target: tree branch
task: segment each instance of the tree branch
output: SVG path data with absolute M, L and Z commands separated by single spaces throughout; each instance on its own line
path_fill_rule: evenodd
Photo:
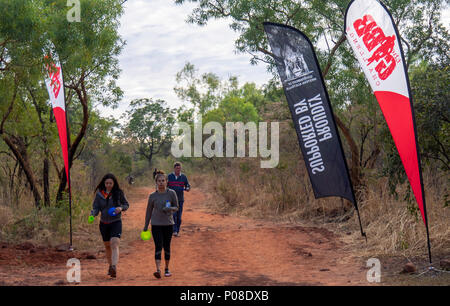
M 275 55 L 271 52 L 263 48 L 259 47 L 257 47 L 257 50 L 263 53 L 272 57 L 273 58 L 275 58 Z
M 7 110 L 2 119 L 2 121 L 0 125 L 0 134 L 3 134 L 4 130 L 4 125 L 7 119 L 12 111 L 15 100 L 17 93 L 18 86 L 17 85 L 17 80 L 15 80 L 15 86 L 13 96 L 11 100 L 11 102 Z
M 343 32 L 335 45 L 332 49 L 328 57 L 328 59 L 325 69 L 321 70 L 323 71 L 322 75 L 325 80 L 326 76 L 328 73 L 332 63 L 332 59 L 333 59 L 335 53 L 341 44 L 345 41 L 346 37 L 344 32 Z

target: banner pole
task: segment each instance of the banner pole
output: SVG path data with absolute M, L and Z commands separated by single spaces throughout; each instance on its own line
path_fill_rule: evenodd
M 395 91 L 390 87 L 382 84 L 393 72 L 395 65 L 391 68 L 387 74 L 384 74 L 382 79 L 379 70 L 378 74 L 380 78 L 379 82 L 374 84 L 370 75 L 368 68 L 370 64 L 376 56 L 372 55 L 372 60 L 366 64 L 362 61 L 367 61 L 355 51 L 360 47 L 353 44 L 352 47 L 362 67 L 378 101 L 388 124 L 398 121 L 397 117 L 392 116 L 393 112 L 401 110 L 405 113 L 405 108 L 390 108 L 389 104 L 393 105 L 394 101 L 397 102 L 396 98 L 391 98 L 397 96 L 404 97 L 397 101 L 404 101 L 403 98 L 407 98 L 409 102 L 409 110 L 412 118 L 406 118 L 411 119 L 413 136 L 409 139 L 408 146 L 403 145 L 400 149 L 397 139 L 402 138 L 404 134 L 396 132 L 394 135 L 394 130 L 389 126 L 390 131 L 396 146 L 415 197 L 418 205 L 421 211 L 422 217 L 425 224 L 427 237 L 427 243 L 430 266 L 432 262 L 427 212 L 421 162 L 418 139 L 417 127 L 414 110 L 413 99 L 407 67 L 399 31 L 393 18 L 388 8 L 380 0 L 372 0 L 370 3 L 366 0 L 352 0 L 348 5 L 345 13 L 344 30 L 347 34 L 347 37 L 352 35 L 348 33 L 350 26 L 347 29 L 348 15 L 351 7 L 354 3 L 358 3 L 356 6 L 366 14 L 362 19 L 357 19 L 359 30 L 356 30 L 355 21 L 353 21 L 353 28 L 358 32 L 356 36 L 361 36 L 366 35 L 366 31 L 361 32 L 361 24 L 363 28 L 368 27 L 362 20 L 367 23 L 369 15 L 371 23 L 375 21 L 369 13 L 369 7 L 375 11 L 378 15 L 385 13 L 389 18 L 384 18 L 382 23 L 388 27 L 389 35 L 393 31 L 395 35 L 392 36 L 394 40 L 393 44 L 389 53 L 395 49 L 395 42 L 397 42 L 403 69 L 406 88 L 408 96 L 405 95 L 405 90 L 404 86 L 398 86 Z M 402 156 L 402 151 L 412 150 L 413 145 L 416 151 L 417 163 L 417 177 L 415 172 L 416 168 L 412 168 L 410 165 L 406 165 Z M 374 46 L 368 47 L 367 40 L 374 37 L 372 32 L 373 24 L 368 31 L 369 36 L 364 36 L 363 41 L 367 51 L 371 51 Z M 408 169 L 410 173 L 414 173 L 414 182 L 419 181 L 420 185 L 420 190 L 409 176 Z M 384 19 L 390 19 L 391 24 L 387 24 Z M 378 48 L 374 53 L 379 55 L 380 49 Z M 395 106 L 404 105 L 407 103 L 399 103 Z M 403 125 L 407 125 L 411 122 L 403 122 L 402 120 Z M 396 63 L 396 60 L 392 61 L 392 54 L 391 57 L 391 63 Z M 389 120 L 386 116 L 387 112 L 390 116 Z M 380 33 L 384 35 L 382 28 Z M 393 28 L 391 32 L 389 26 Z M 384 48 L 382 52 L 387 52 Z M 381 96 L 378 98 L 377 93 Z M 375 27 L 379 25 L 375 23 Z M 385 93 L 389 93 L 388 97 Z M 348 39 L 349 43 L 352 40 Z M 354 42 L 358 41 L 355 38 Z M 387 104 L 387 101 L 392 102 Z M 361 55 L 364 53 L 358 53 Z
M 400 39 L 398 39 L 399 43 L 399 49 L 401 54 L 405 76 L 410 103 L 411 112 L 414 131 L 415 144 L 417 156 L 419 175 L 420 182 L 422 194 L 423 211 L 424 215 L 426 231 L 428 252 L 430 265 L 432 264 L 431 249 L 428 224 L 428 220 L 426 208 L 425 192 L 424 187 L 420 154 L 419 147 L 418 139 L 417 126 L 415 118 L 415 113 L 413 101 L 413 97 L 411 89 L 408 71 L 406 64 L 405 57 L 402 45 Z M 393 21 L 393 17 L 387 7 L 380 1 L 379 2 L 380 4 L 388 14 L 392 21 L 394 30 L 398 38 L 401 37 L 398 31 L 397 27 Z
M 72 195 L 71 190 L 70 169 L 70 162 L 69 158 L 70 152 L 70 134 L 68 116 L 67 117 L 68 111 L 66 101 L 66 96 L 64 76 L 63 77 L 64 71 L 62 68 L 62 64 L 60 61 L 62 79 L 63 81 L 64 102 L 65 110 L 66 123 L 67 145 L 68 154 L 67 158 L 68 158 L 67 180 L 69 191 L 69 228 L 70 226 L 69 233 L 69 251 L 73 251 L 73 242 L 72 221 Z
M 57 74 L 47 71 L 45 82 L 46 84 L 53 110 L 53 114 L 57 123 L 61 146 L 64 164 L 64 170 L 62 180 L 66 176 L 69 189 L 69 218 L 70 232 L 69 251 L 73 251 L 72 240 L 72 200 L 70 178 L 70 167 L 69 163 L 70 145 L 69 123 L 67 113 L 68 112 L 65 95 L 66 93 L 62 65 L 56 52 L 56 46 L 50 41 L 55 53 L 59 67 L 57 67 L 50 50 L 49 55 L 44 55 L 44 59 L 50 56 L 51 63 L 46 66 L 46 70 L 55 68 L 58 72 Z M 64 119 L 58 114 L 59 119 L 56 118 L 55 112 L 59 107 L 64 113 Z M 62 97 L 62 102 L 61 97 L 60 87 L 57 88 L 57 92 L 55 94 L 55 88 L 52 89 L 55 81 L 58 86 L 63 86 Z M 63 128 L 65 123 L 65 132 L 66 134 L 65 141 L 63 135 L 64 131 Z M 59 81 L 59 76 L 61 79 L 61 84 Z M 57 113 L 61 114 L 59 109 Z M 67 150 L 67 154 L 65 154 L 65 150 Z M 64 147 L 64 141 L 66 142 Z
M 70 227 L 70 238 L 69 251 L 73 251 L 72 234 L 72 203 L 71 188 L 69 183 L 69 209 Z
M 317 56 L 311 41 L 303 32 L 290 26 L 268 22 L 264 22 L 263 25 L 271 47 L 286 97 L 302 154 L 314 192 L 316 198 L 331 196 L 342 197 L 352 202 L 357 211 L 362 236 L 365 236 L 362 225 L 339 132 L 330 99 Z M 317 140 L 317 128 L 324 128 L 320 135 L 327 132 L 327 136 Z M 314 160 L 320 158 L 320 164 Z M 323 140 L 329 140 L 320 145 Z M 317 165 L 323 167 L 318 169 Z M 317 122 L 321 122 L 319 127 Z
M 349 171 L 346 159 L 344 158 L 346 170 L 349 177 L 350 182 L 351 182 L 350 186 L 353 198 L 353 203 L 355 207 L 357 214 L 358 219 L 360 227 L 360 229 L 362 237 L 364 237 L 367 244 L 367 236 L 363 229 L 358 206 L 354 190 Z M 342 146 L 342 142 L 341 145 L 341 150 L 343 150 Z M 341 142 L 340 138 L 339 136 L 339 141 Z M 342 154 L 344 154 L 343 152 Z
M 346 158 L 344 152 L 339 130 L 337 126 L 334 113 L 331 105 L 331 101 L 329 97 L 328 90 L 326 90 L 326 86 L 324 78 L 320 69 L 320 66 L 318 65 L 320 71 L 319 75 L 324 89 L 325 95 L 329 103 L 329 107 L 331 116 L 333 120 L 332 119 L 332 124 L 336 132 L 340 150 L 343 158 L 343 162 L 348 178 L 354 205 L 357 213 L 358 218 L 362 237 L 366 237 L 365 238 L 367 244 L 367 238 L 366 234 L 363 230 L 362 224 L 361 220 L 354 190 Z M 313 55 L 317 65 L 319 62 L 314 51 Z
M 428 224 L 426 224 L 426 229 L 427 239 L 427 243 L 428 249 L 429 259 L 430 265 L 432 265 L 431 248 L 429 233 Z
M 355 205 L 358 218 L 360 227 L 361 235 L 365 238 L 366 244 L 367 242 L 367 238 L 366 234 L 363 230 L 360 216 L 359 210 L 357 206 L 358 205 Z
M 343 160 L 347 174 L 348 179 L 350 183 L 350 187 L 353 200 L 353 203 L 356 210 L 360 227 L 361 234 L 365 239 L 367 244 L 367 238 L 366 234 L 363 230 L 362 224 L 359 211 L 355 194 L 353 186 L 353 183 L 351 179 L 350 173 L 347 162 L 344 152 L 339 130 L 336 123 L 335 116 L 333 110 L 331 106 L 331 101 L 329 97 L 328 92 L 329 91 L 325 90 L 325 94 L 330 104 L 330 112 L 333 119 L 332 125 L 333 124 L 336 131 L 338 137 L 337 137 L 339 144 L 340 150 L 343 157 Z M 319 75 L 324 88 L 326 88 L 324 78 L 321 72 L 320 71 Z M 314 52 L 314 58 L 318 64 L 318 60 L 315 53 Z

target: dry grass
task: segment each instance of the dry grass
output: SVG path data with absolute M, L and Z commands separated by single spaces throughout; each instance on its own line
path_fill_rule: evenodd
M 410 211 L 411 207 L 416 208 L 416 202 L 409 204 L 403 201 L 396 200 L 389 195 L 386 182 L 380 179 L 378 188 L 372 188 L 368 189 L 365 197 L 360 206 L 361 217 L 366 225 L 365 229 L 369 240 L 368 244 L 362 244 L 358 242 L 359 238 L 357 233 L 348 236 L 346 240 L 351 244 L 352 248 L 356 248 L 364 255 L 371 256 L 371 254 L 394 255 L 402 256 L 407 258 L 424 255 L 428 254 L 426 235 L 426 228 L 419 211 L 415 214 Z M 435 188 L 426 183 L 427 211 L 430 237 L 432 252 L 439 257 L 444 257 L 450 255 L 450 211 L 448 207 L 444 207 L 444 202 L 442 198 L 442 194 L 438 194 Z M 399 193 L 405 193 L 406 185 L 398 187 Z M 429 179 L 425 178 L 425 182 L 429 182 Z M 354 230 L 355 226 L 350 227 Z
M 4 231 L 8 225 L 12 222 L 13 217 L 13 213 L 11 208 L 7 206 L 1 205 L 0 206 L 0 236 L 1 238 L 4 234 Z
M 300 165 L 285 165 L 275 169 L 259 169 L 258 162 L 248 159 L 225 162 L 219 173 L 190 175 L 194 186 L 199 186 L 212 194 L 211 208 L 217 211 L 246 216 L 257 219 L 268 219 L 291 223 L 311 224 L 322 226 L 341 234 L 349 249 L 361 256 L 380 256 L 385 255 L 407 257 L 427 256 L 426 230 L 419 211 L 413 211 L 417 206 L 415 201 L 409 204 L 390 195 L 386 178 L 372 179 L 359 203 L 359 209 L 363 226 L 368 238 L 368 243 L 361 237 L 357 216 L 352 204 L 337 198 L 315 199 L 311 189 L 309 179 Z M 432 253 L 440 258 L 448 257 L 450 253 L 450 209 L 444 206 L 445 183 L 436 187 L 435 177 L 424 175 Z M 397 192 L 401 195 L 405 193 L 407 184 L 397 187 Z

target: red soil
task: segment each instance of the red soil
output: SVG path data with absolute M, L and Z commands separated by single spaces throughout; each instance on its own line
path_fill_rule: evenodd
M 75 257 L 81 260 L 81 285 L 156 285 L 171 286 L 240 285 L 244 286 L 287 285 L 367 285 L 366 270 L 360 260 L 355 258 L 343 248 L 344 244 L 336 234 L 322 228 L 282 225 L 208 212 L 206 196 L 199 190 L 192 190 L 185 195 L 182 230 L 179 237 L 172 237 L 172 256 L 170 268 L 173 275 L 169 278 L 156 279 L 152 274 L 155 270 L 153 241 L 141 241 L 139 237 L 144 224 L 145 211 L 150 188 L 135 188 L 128 196 L 131 208 L 123 215 L 123 234 L 121 244 L 117 279 L 111 279 L 107 274 L 107 263 L 103 252 L 94 253 L 96 259 L 87 259 L 90 253 L 76 252 L 58 252 L 52 249 L 39 248 L 31 248 L 7 245 L 0 246 L 0 285 L 66 285 L 67 259 Z M 102 246 L 100 232 L 96 238 Z

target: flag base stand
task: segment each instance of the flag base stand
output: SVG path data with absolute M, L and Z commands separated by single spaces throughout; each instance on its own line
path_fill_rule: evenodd
M 436 277 L 439 275 L 437 274 L 446 273 L 450 273 L 450 271 L 446 271 L 442 270 L 436 268 L 431 265 L 425 270 L 425 271 L 417 275 L 416 277 L 419 277 L 429 273 L 432 273 L 432 277 Z

